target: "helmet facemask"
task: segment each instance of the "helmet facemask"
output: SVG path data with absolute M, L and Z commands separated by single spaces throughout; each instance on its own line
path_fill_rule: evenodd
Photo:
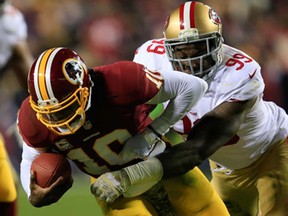
M 215 33 L 204 34 L 196 37 L 194 36 L 188 36 L 180 38 L 172 39 L 168 39 L 164 40 L 164 44 L 167 56 L 172 65 L 174 69 L 180 71 L 185 72 L 189 71 L 191 74 L 206 80 L 214 74 L 219 66 L 222 60 L 221 50 L 223 39 L 219 33 L 215 31 Z M 205 47 L 198 53 L 196 52 L 193 56 L 177 55 L 176 52 L 177 47 L 185 47 L 185 45 L 189 46 L 190 45 L 194 45 L 194 49 L 198 47 Z
M 67 135 L 75 133 L 85 122 L 85 107 L 86 107 L 89 95 L 88 87 L 79 87 L 79 89 L 66 99 L 59 103 L 56 98 L 46 101 L 39 101 L 37 106 L 30 97 L 30 103 L 32 107 L 37 113 L 37 118 L 48 128 L 55 133 L 59 135 Z

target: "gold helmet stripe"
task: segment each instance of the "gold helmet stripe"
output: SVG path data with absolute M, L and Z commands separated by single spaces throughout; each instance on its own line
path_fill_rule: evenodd
M 52 90 L 51 81 L 51 66 L 53 62 L 55 56 L 61 48 L 52 48 L 42 53 L 38 59 L 35 66 L 34 73 L 34 80 L 35 90 L 38 100 L 39 101 L 48 100 L 54 98 L 54 95 Z
M 52 52 L 55 48 L 51 49 L 50 49 L 45 52 L 40 61 L 38 64 L 39 64 L 39 68 L 37 72 L 38 72 L 38 82 L 41 96 L 42 100 L 47 100 L 49 99 L 49 95 L 48 95 L 46 83 L 47 77 L 47 69 L 46 71 L 47 64 L 47 60 Z

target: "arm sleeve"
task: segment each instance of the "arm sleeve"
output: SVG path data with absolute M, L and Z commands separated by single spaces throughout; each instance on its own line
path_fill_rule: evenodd
M 22 158 L 20 166 L 20 178 L 22 186 L 28 197 L 30 196 L 30 169 L 32 162 L 32 161 L 41 153 L 34 148 L 30 147 L 23 141 L 23 145 Z
M 186 74 L 181 72 L 175 71 L 169 71 L 165 72 L 161 72 L 164 79 L 164 83 L 160 90 L 147 104 L 156 104 L 164 102 L 170 100 L 166 108 L 162 114 L 151 123 L 151 125 L 155 131 L 162 135 L 166 133 L 175 123 L 183 118 L 187 112 L 189 112 L 192 107 L 197 104 L 199 100 L 204 94 L 208 88 L 208 84 L 203 80 L 194 76 Z

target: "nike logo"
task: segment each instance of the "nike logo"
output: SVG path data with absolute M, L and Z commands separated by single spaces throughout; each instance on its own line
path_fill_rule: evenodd
M 252 79 L 256 73 L 257 69 L 255 69 L 255 71 L 251 74 L 249 74 L 250 79 Z

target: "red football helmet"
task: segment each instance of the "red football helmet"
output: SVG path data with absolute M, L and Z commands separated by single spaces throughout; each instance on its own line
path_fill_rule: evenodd
M 86 66 L 79 55 L 70 49 L 60 47 L 46 50 L 36 59 L 31 68 L 28 77 L 28 86 L 30 94 L 30 102 L 31 106 L 36 113 L 38 119 L 47 127 L 52 131 L 59 135 L 65 135 L 72 134 L 82 126 L 85 120 L 85 110 L 89 96 L 90 78 Z
M 188 73 L 190 73 L 204 79 L 208 79 L 216 70 L 222 60 L 221 50 L 223 38 L 222 37 L 222 24 L 220 18 L 214 10 L 208 6 L 196 1 L 190 1 L 182 4 L 167 17 L 164 34 L 165 38 L 164 43 L 167 55 L 175 70 L 179 70 Z M 195 49 L 195 47 L 203 47 L 200 49 Z M 178 46 L 179 52 L 177 56 L 177 48 Z M 189 50 L 192 46 L 193 51 Z

